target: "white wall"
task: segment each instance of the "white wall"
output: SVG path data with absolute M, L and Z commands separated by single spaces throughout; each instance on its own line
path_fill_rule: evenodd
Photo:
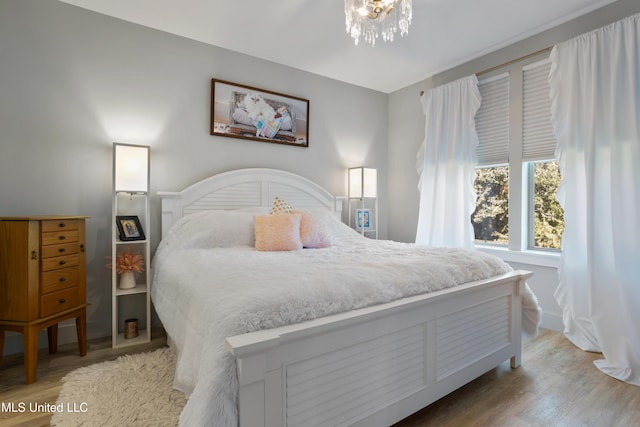
M 111 218 L 111 142 L 151 145 L 151 192 L 179 190 L 209 175 L 244 167 L 274 167 L 300 174 L 343 196 L 346 191 L 346 168 L 363 165 L 378 168 L 379 178 L 381 237 L 386 237 L 386 177 L 387 95 L 119 20 L 56 1 L 26 0 L 1 0 L 0 13 L 0 216 L 44 214 L 88 215 L 87 230 L 87 267 L 88 337 L 110 336 L 111 308 L 111 286 L 106 257 L 110 254 Z M 308 148 L 209 136 L 210 86 L 213 77 L 310 100 Z M 159 242 L 159 200 L 152 197 L 152 248 Z M 8 335 L 4 354 L 21 351 L 22 335 Z M 61 329 L 61 342 L 75 341 L 75 327 L 68 322 Z
M 620 0 L 593 12 L 514 44 L 397 91 L 389 95 L 388 181 L 389 199 L 389 239 L 410 242 L 414 241 L 418 216 L 419 194 L 417 188 L 418 176 L 415 170 L 416 155 L 424 137 L 425 122 L 419 96 L 419 92 L 487 69 L 527 55 L 592 30 L 609 24 L 630 15 L 640 12 L 640 2 L 636 0 Z M 543 326 L 557 330 L 562 329 L 561 312 L 553 296 L 558 283 L 557 268 L 534 264 L 521 263 L 511 263 L 514 267 L 534 271 L 534 277 L 528 282 L 540 301 L 544 312 Z

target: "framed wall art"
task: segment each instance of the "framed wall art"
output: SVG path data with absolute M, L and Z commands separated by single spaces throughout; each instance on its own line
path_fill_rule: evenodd
M 211 111 L 210 134 L 221 136 L 304 147 L 308 147 L 309 141 L 309 100 L 216 79 L 212 79 L 211 100 Z

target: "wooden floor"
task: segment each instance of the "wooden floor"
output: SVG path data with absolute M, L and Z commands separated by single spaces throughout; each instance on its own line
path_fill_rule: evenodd
M 538 338 L 524 347 L 523 362 L 520 368 L 512 370 L 507 362 L 396 425 L 396 427 L 439 426 L 592 426 L 597 427 L 640 426 L 640 388 L 613 379 L 603 374 L 591 363 L 601 355 L 581 351 L 573 346 L 559 333 L 543 330 Z M 38 381 L 31 385 L 24 385 L 22 356 L 7 356 L 0 368 L 0 403 L 21 402 L 55 403 L 61 386 L 60 379 L 68 372 L 78 367 L 116 358 L 123 353 L 149 351 L 164 345 L 164 340 L 161 336 L 149 344 L 133 348 L 113 350 L 108 340 L 90 342 L 88 355 L 83 358 L 77 357 L 77 346 L 61 346 L 57 355 L 40 354 L 38 365 Z M 0 426 L 47 426 L 51 415 L 10 413 L 0 413 Z
M 55 404 L 62 384 L 60 380 L 69 372 L 77 368 L 104 361 L 113 360 L 124 354 L 151 351 L 166 345 L 166 339 L 163 331 L 153 331 L 152 336 L 152 342 L 130 347 L 111 349 L 111 338 L 96 340 L 89 340 L 87 354 L 84 358 L 79 356 L 77 344 L 59 346 L 58 351 L 55 355 L 49 355 L 46 349 L 40 351 L 38 359 L 37 381 L 29 385 L 24 385 L 24 368 L 22 355 L 10 356 L 5 356 L 0 367 L 0 404 L 24 402 L 48 403 Z M 0 427 L 32 427 L 49 426 L 50 413 L 14 413 L 3 411 L 0 406 Z
M 562 334 L 542 329 L 540 335 L 533 341 L 523 347 L 522 366 L 513 370 L 505 363 L 401 422 L 395 427 L 460 426 L 564 426 L 623 427 L 640 426 L 640 388 L 614 379 L 600 372 L 591 362 L 602 358 L 601 354 L 584 352 L 571 344 Z

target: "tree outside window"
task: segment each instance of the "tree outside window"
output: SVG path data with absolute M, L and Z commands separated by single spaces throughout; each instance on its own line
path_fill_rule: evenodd
M 564 213 L 556 198 L 557 191 L 561 178 L 557 162 L 553 161 L 531 163 L 531 181 L 529 218 L 530 228 L 530 239 L 529 247 L 536 248 L 561 249 L 561 240 L 564 229 Z M 509 170 L 508 166 L 476 168 L 477 174 L 474 186 L 477 195 L 476 208 L 471 218 L 477 242 L 507 245 L 509 241 L 509 229 L 508 225 L 509 211 Z
M 564 231 L 564 213 L 562 208 L 556 199 L 557 191 L 561 178 L 557 162 L 553 161 L 533 163 L 534 184 L 533 199 L 533 246 L 539 248 L 560 249 L 562 235 Z
M 504 244 L 508 244 L 508 217 L 509 213 L 508 204 L 509 189 L 508 182 L 508 166 L 497 166 L 476 169 L 477 173 L 474 188 L 477 195 L 476 205 L 476 209 L 472 215 L 471 219 L 474 229 L 476 241 Z

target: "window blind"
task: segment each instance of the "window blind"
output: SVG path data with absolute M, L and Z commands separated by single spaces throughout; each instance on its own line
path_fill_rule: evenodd
M 479 81 L 478 87 L 482 98 L 481 104 L 475 118 L 476 126 L 479 142 L 476 152 L 479 166 L 487 166 L 508 163 L 509 155 L 509 76 L 507 72 L 496 76 Z
M 554 159 L 555 155 L 556 140 L 553 131 L 551 119 L 551 111 L 550 88 L 548 81 L 548 77 L 551 65 L 551 61 L 547 59 L 523 67 L 523 137 L 522 158 L 523 162 L 532 161 Z

